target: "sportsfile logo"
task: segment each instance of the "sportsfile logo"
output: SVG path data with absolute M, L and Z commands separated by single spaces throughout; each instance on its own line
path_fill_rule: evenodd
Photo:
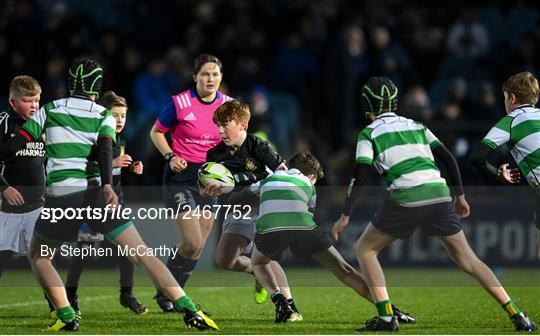
M 41 212 L 40 218 L 55 223 L 62 220 L 86 220 L 94 222 L 105 222 L 109 220 L 122 220 L 126 221 L 133 220 L 145 220 L 178 219 L 176 218 L 189 219 L 195 218 L 212 219 L 216 219 L 221 210 L 225 212 L 225 217 L 231 217 L 234 219 L 240 219 L 251 220 L 251 205 L 209 205 L 192 207 L 187 204 L 183 203 L 178 205 L 176 209 L 168 208 L 139 208 L 135 211 L 131 208 L 125 207 L 121 205 L 114 207 L 108 204 L 104 208 L 88 206 L 84 208 L 56 208 L 44 207 Z

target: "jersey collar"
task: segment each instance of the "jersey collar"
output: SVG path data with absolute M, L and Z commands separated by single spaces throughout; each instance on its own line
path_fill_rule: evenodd
M 377 116 L 375 119 L 383 118 L 388 117 L 396 117 L 397 115 L 395 113 L 391 112 L 387 112 L 383 113 Z
M 196 88 L 191 88 L 190 91 L 190 95 L 193 99 L 194 98 L 196 97 L 198 101 L 202 104 L 206 105 L 210 105 L 214 103 L 216 100 L 221 98 L 221 94 L 218 90 L 216 93 L 216 94 L 215 98 L 210 102 L 207 102 L 202 100 L 197 91 Z

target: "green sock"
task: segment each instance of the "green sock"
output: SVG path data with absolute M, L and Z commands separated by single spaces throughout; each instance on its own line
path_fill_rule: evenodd
M 378 315 L 378 316 L 383 317 L 389 317 L 393 316 L 393 310 L 391 304 L 389 300 L 385 300 L 378 302 L 375 304 L 377 309 Z
M 175 306 L 177 310 L 181 312 L 185 309 L 195 312 L 197 311 L 197 309 L 195 305 L 192 301 L 190 297 L 186 295 L 185 295 L 176 300 L 175 302 Z
M 57 315 L 59 319 L 66 323 L 68 323 L 74 320 L 76 316 L 75 313 L 74 309 L 69 305 L 67 307 L 61 308 L 56 309 Z
M 511 300 L 506 303 L 502 305 L 502 307 L 508 314 L 511 317 L 517 314 L 521 313 L 521 311 L 513 301 L 514 300 Z

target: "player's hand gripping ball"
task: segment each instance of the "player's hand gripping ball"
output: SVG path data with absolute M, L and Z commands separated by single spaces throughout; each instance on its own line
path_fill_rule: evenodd
M 234 188 L 235 182 L 234 178 L 232 174 L 224 165 L 214 162 L 207 162 L 201 166 L 198 172 L 198 179 L 201 186 L 203 189 L 209 185 L 218 185 L 221 189 L 221 193 L 227 193 L 231 192 Z

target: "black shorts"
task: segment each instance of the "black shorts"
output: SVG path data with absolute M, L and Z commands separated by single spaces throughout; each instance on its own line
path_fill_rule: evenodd
M 328 234 L 317 226 L 309 230 L 284 230 L 265 233 L 256 233 L 254 241 L 255 245 L 258 250 L 272 260 L 278 261 L 282 258 L 283 252 L 288 246 L 292 253 L 296 257 L 306 257 L 326 250 L 333 245 L 332 241 Z
M 99 207 L 104 214 L 106 205 L 101 188 L 92 188 L 79 193 L 62 196 L 56 196 L 46 195 L 45 200 L 45 205 L 40 216 L 35 225 L 34 234 L 39 240 L 50 245 L 60 245 L 64 242 L 78 241 L 78 234 L 82 223 L 88 223 L 94 231 L 102 233 L 109 239 L 113 239 L 134 223 L 131 219 L 111 218 L 110 212 L 104 221 L 98 216 L 91 214 L 92 218 L 87 217 L 87 208 L 94 209 Z M 65 210 L 69 209 L 65 216 L 54 221 L 50 212 L 48 216 L 46 211 L 53 208 Z M 79 213 L 78 209 L 84 210 Z
M 373 226 L 379 230 L 395 238 L 402 239 L 406 239 L 410 237 L 419 226 L 424 232 L 431 236 L 449 236 L 457 233 L 462 230 L 461 224 L 452 202 L 446 202 L 414 207 L 407 207 L 399 205 L 391 200 L 387 200 L 381 209 L 377 212 L 372 220 Z
M 163 186 L 162 191 L 164 203 L 166 207 L 172 209 L 176 212 L 180 213 L 195 209 L 198 205 L 201 209 L 204 205 L 214 206 L 217 202 L 216 198 L 202 197 L 199 192 L 199 188 L 197 184 L 197 171 L 202 164 L 188 163 L 188 166 L 185 170 L 178 174 L 173 173 L 170 168 L 169 164 L 165 165 L 163 177 Z

